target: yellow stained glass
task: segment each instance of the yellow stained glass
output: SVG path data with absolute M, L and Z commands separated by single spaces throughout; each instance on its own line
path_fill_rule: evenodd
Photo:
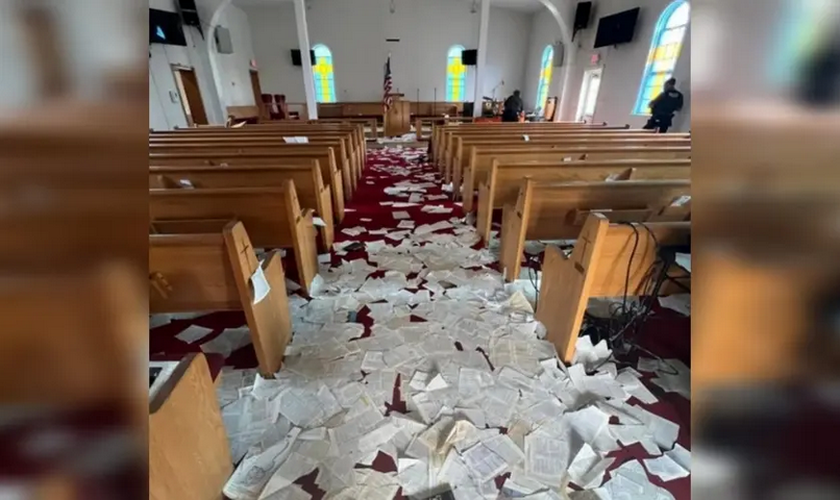
M 676 0 L 665 9 L 657 22 L 643 74 L 639 92 L 633 114 L 642 115 L 649 114 L 648 103 L 662 91 L 664 82 L 671 77 L 680 54 L 684 37 L 690 18 L 690 3 L 685 0 Z
M 541 68 L 537 94 L 536 105 L 538 112 L 542 115 L 548 95 L 548 91 L 550 84 L 552 75 L 554 48 L 550 44 L 544 48 L 541 63 Z
M 450 48 L 447 55 L 446 90 L 446 102 L 455 102 L 464 101 L 465 95 L 464 91 L 466 76 L 466 66 L 463 65 L 461 57 L 464 47 L 457 45 Z
M 313 68 L 314 81 L 316 89 L 316 101 L 323 103 L 332 103 L 336 102 L 336 96 L 332 55 L 330 49 L 324 45 L 319 44 L 312 47 L 315 54 L 315 64 Z

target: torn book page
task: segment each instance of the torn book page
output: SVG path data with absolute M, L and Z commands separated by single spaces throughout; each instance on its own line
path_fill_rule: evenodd
M 187 343 L 192 343 L 197 341 L 205 337 L 211 333 L 213 329 L 203 327 L 198 325 L 192 324 L 184 330 L 175 336 L 180 340 Z

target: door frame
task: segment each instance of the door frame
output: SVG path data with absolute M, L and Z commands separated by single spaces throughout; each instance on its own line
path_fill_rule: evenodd
M 173 75 L 180 102 L 188 127 L 192 127 L 203 124 L 209 124 L 203 98 L 200 87 L 197 72 L 195 68 L 178 64 L 170 64 Z M 183 72 L 192 73 L 195 80 L 198 102 L 194 104 L 197 108 L 198 116 L 194 116 L 193 104 L 189 102 L 189 97 L 184 85 L 182 75 Z M 198 123 L 197 118 L 201 118 L 203 114 L 203 123 Z
M 603 79 L 603 66 L 590 68 L 585 70 L 584 73 L 579 95 L 579 100 L 577 110 L 575 117 L 576 121 L 580 121 L 584 118 L 586 99 L 589 92 L 592 79 L 593 76 L 597 74 L 602 83 Z M 594 120 L 595 113 L 595 109 L 593 109 L 591 120 Z M 596 99 L 596 109 L 597 107 L 597 97 Z M 600 91 L 600 83 L 599 85 L 599 93 Z
M 266 120 L 270 117 L 268 108 L 267 110 L 267 105 L 262 102 L 262 93 L 259 76 L 259 71 L 252 67 L 249 70 L 249 76 L 251 85 L 255 100 L 255 104 L 259 111 L 260 119 Z

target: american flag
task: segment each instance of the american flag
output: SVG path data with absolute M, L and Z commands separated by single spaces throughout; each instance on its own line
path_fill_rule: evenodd
M 383 94 L 383 103 L 385 111 L 388 111 L 392 104 L 391 89 L 392 91 L 392 79 L 390 65 L 390 53 L 386 62 L 384 71 Z

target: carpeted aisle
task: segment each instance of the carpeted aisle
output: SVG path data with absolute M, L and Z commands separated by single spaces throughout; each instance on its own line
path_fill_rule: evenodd
M 425 150 L 405 147 L 387 147 L 368 150 L 368 163 L 353 199 L 346 206 L 347 210 L 343 223 L 336 229 L 336 243 L 330 254 L 330 267 L 336 267 L 348 262 L 369 257 L 364 249 L 344 253 L 339 249 L 348 242 L 376 242 L 384 239 L 391 245 L 398 245 L 401 240 L 388 240 L 387 235 L 370 233 L 385 228 L 395 232 L 400 221 L 394 218 L 393 213 L 403 211 L 408 213 L 416 228 L 422 225 L 463 218 L 460 206 L 444 196 L 437 169 L 425 162 Z M 188 319 L 176 319 L 150 330 L 150 351 L 153 359 L 171 359 L 185 353 L 203 350 L 202 346 L 221 337 L 225 329 L 235 329 L 246 324 L 242 312 L 219 312 Z M 647 348 L 665 357 L 681 359 L 689 364 L 690 327 L 688 319 L 670 311 L 657 309 L 655 315 L 645 326 L 640 339 Z M 681 426 L 677 443 L 690 450 L 690 401 L 673 392 L 666 392 L 649 380 L 655 375 L 643 372 L 641 379 L 659 401 L 648 406 L 632 398 L 628 401 Z M 387 189 L 406 179 L 415 183 L 434 182 L 436 187 L 430 187 L 422 194 L 425 200 L 415 206 L 395 208 L 382 203 L 410 201 L 408 197 L 385 193 Z M 257 364 L 252 346 L 248 344 L 237 348 L 228 355 L 224 351 L 226 369 L 253 369 Z M 665 482 L 648 473 L 649 482 L 666 490 L 675 498 L 681 500 L 690 498 L 690 476 Z M 612 471 L 631 460 L 652 458 L 641 444 L 635 443 L 608 454 L 616 459 L 607 471 Z M 374 323 L 369 306 L 363 306 L 356 312 L 350 312 L 347 321 L 364 324 L 364 337 L 369 337 Z M 324 493 L 315 483 L 319 468 L 294 482 L 315 498 L 322 498 Z M 213 330 L 205 336 L 189 344 L 175 337 L 191 325 L 197 325 Z M 386 403 L 387 412 L 406 412 L 406 404 L 400 393 L 401 379 L 397 378 L 391 401 Z M 374 469 L 383 472 L 397 471 L 397 465 L 390 456 L 380 451 L 371 465 Z M 428 213 L 422 206 L 436 205 L 453 210 L 449 213 Z M 501 488 L 510 472 L 496 478 L 496 486 Z M 377 270 L 369 277 L 378 279 L 385 275 L 384 270 Z M 420 280 L 417 288 L 407 288 L 412 293 L 423 290 L 420 286 L 426 280 Z M 405 273 L 409 282 L 418 276 L 417 272 Z M 454 229 L 445 229 L 434 234 L 455 234 Z M 421 322 L 425 319 L 412 315 L 411 322 Z M 624 360 L 636 367 L 636 358 Z M 301 297 L 293 300 L 298 307 L 303 301 Z M 618 418 L 612 417 L 609 424 L 618 424 Z M 364 232 L 353 234 L 355 228 L 364 228 Z M 480 351 L 490 364 L 488 353 Z M 608 472 L 603 481 L 608 481 L 611 476 Z M 494 269 L 495 263 L 485 266 Z M 322 275 L 328 269 L 324 264 Z M 458 350 L 464 349 L 456 342 Z M 629 365 L 619 363 L 619 368 Z M 400 494 L 395 498 L 405 498 Z

